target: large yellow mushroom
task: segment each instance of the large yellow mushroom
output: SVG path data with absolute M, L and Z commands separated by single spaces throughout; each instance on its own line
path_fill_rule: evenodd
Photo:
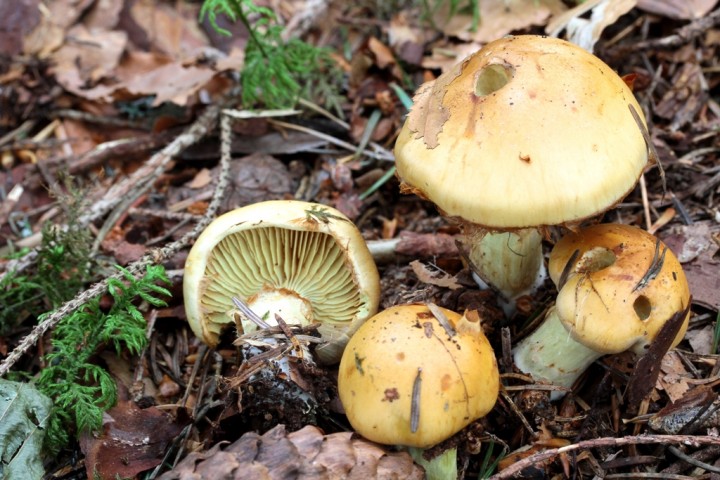
M 648 162 L 648 152 L 641 128 L 642 110 L 627 85 L 610 67 L 588 52 L 568 42 L 554 38 L 527 35 L 505 37 L 487 45 L 432 82 L 419 87 L 413 107 L 395 145 L 397 172 L 404 190 L 432 201 L 443 214 L 462 223 L 468 241 L 469 257 L 481 279 L 498 289 L 510 303 L 544 278 L 541 229 L 545 226 L 576 223 L 609 209 L 632 190 Z

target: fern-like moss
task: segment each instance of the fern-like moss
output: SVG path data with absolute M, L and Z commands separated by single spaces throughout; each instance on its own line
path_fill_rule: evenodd
M 56 328 L 51 341 L 52 351 L 44 357 L 48 366 L 42 370 L 37 381 L 37 388 L 54 401 L 54 409 L 51 417 L 46 440 L 47 452 L 55 452 L 67 445 L 70 433 L 77 434 L 101 430 L 103 412 L 116 404 L 117 392 L 115 382 L 107 371 L 93 363 L 93 358 L 106 346 L 111 346 L 117 354 L 127 351 L 134 355 L 140 353 L 147 343 L 145 318 L 135 304 L 139 299 L 155 306 L 162 306 L 166 304 L 159 296 L 169 296 L 170 292 L 156 283 L 169 283 L 162 266 L 150 266 L 143 277 L 136 279 L 126 270 L 118 267 L 123 274 L 124 280 L 110 279 L 108 291 L 113 299 L 113 306 L 106 312 L 100 308 L 100 297 L 94 298 L 87 302 L 84 307 L 63 319 Z

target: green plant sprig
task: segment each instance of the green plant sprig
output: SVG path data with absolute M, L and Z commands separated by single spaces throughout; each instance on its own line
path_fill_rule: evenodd
M 333 93 L 341 80 L 341 73 L 332 59 L 328 49 L 319 48 L 297 39 L 282 40 L 283 27 L 277 23 L 277 18 L 272 10 L 255 4 L 252 0 L 205 0 L 200 12 L 200 20 L 207 18 L 213 28 L 220 34 L 230 35 L 229 31 L 219 26 L 217 22 L 219 15 L 224 15 L 234 22 L 239 21 L 248 29 L 249 36 L 245 52 L 245 62 L 241 73 L 242 95 L 242 103 L 245 108 L 253 108 L 261 101 L 266 108 L 276 109 L 293 107 L 300 96 L 311 98 L 317 94 L 325 95 L 325 103 L 334 104 Z
M 71 433 L 78 434 L 101 430 L 103 413 L 115 404 L 117 397 L 117 388 L 110 374 L 92 361 L 104 346 L 112 346 L 118 356 L 125 350 L 132 354 L 139 354 L 147 343 L 145 318 L 134 302 L 139 299 L 157 307 L 167 305 L 159 296 L 170 296 L 170 291 L 156 284 L 169 282 L 162 266 L 149 266 L 144 276 L 138 279 L 121 267 L 116 267 L 123 273 L 124 281 L 109 279 L 108 291 L 113 300 L 113 306 L 105 313 L 100 306 L 100 297 L 92 298 L 81 308 L 61 321 L 56 328 L 51 341 L 53 351 L 45 356 L 47 366 L 41 372 L 37 382 L 38 389 L 54 401 L 54 409 L 51 416 L 45 445 L 49 452 L 55 452 L 67 445 Z

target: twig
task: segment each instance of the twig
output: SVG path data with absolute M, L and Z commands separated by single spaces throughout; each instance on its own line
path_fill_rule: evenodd
M 634 52 L 656 49 L 668 49 L 680 46 L 704 34 L 707 30 L 720 23 L 720 8 L 705 16 L 697 19 L 677 30 L 675 34 L 665 37 L 657 39 L 643 41 L 626 45 L 613 49 L 613 53 L 623 53 L 630 50 Z
M 218 181 L 213 198 L 205 214 L 192 230 L 178 240 L 158 249 L 154 249 L 135 262 L 128 265 L 127 270 L 133 275 L 137 276 L 149 265 L 161 263 L 181 249 L 191 244 L 194 240 L 211 221 L 219 209 L 229 182 L 230 162 L 230 156 L 229 145 L 221 147 L 220 172 Z M 0 365 L 0 377 L 4 376 L 17 361 L 49 330 L 55 327 L 61 320 L 74 311 L 80 308 L 90 299 L 105 293 L 110 279 L 123 280 L 123 273 L 117 273 L 97 283 L 71 300 L 65 303 L 49 315 L 28 334 Z M 196 140 L 209 131 L 209 126 L 215 122 L 208 118 L 208 111 L 201 117 L 202 127 L 197 127 L 197 123 L 181 136 L 187 137 L 180 141 L 175 141 L 171 143 L 177 151 L 191 140 L 190 136 Z M 229 118 L 223 117 L 221 123 L 221 130 L 229 136 L 231 132 L 231 123 Z M 220 108 L 208 108 L 217 115 Z
M 93 204 L 90 212 L 80 218 L 80 224 L 88 224 L 100 218 L 113 209 L 130 198 L 137 199 L 151 187 L 156 179 L 163 173 L 175 156 L 204 137 L 216 126 L 218 117 L 225 103 L 230 103 L 230 97 L 223 103 L 210 106 L 188 129 L 177 137 L 165 147 L 150 158 L 146 164 L 127 178 L 111 187 L 103 198 Z
M 550 449 L 534 454 L 519 461 L 491 477 L 490 480 L 499 480 L 511 478 L 523 470 L 536 464 L 555 457 L 563 453 L 579 450 L 602 447 L 611 447 L 627 445 L 648 444 L 682 444 L 694 446 L 705 445 L 720 445 L 720 437 L 714 436 L 668 435 L 640 435 L 617 438 L 613 437 L 607 437 L 588 440 L 557 448 Z
M 281 127 L 309 134 L 350 151 L 354 153 L 358 150 L 357 146 L 313 129 L 290 123 L 274 120 L 270 120 L 269 123 Z M 367 156 L 379 160 L 390 161 L 394 161 L 394 157 L 388 150 L 383 150 L 376 152 L 365 150 L 361 153 Z
M 671 445 L 667 447 L 671 453 L 683 461 L 689 464 L 702 469 L 715 473 L 720 473 L 720 468 L 714 466 L 701 461 L 691 457 L 680 450 L 676 447 Z

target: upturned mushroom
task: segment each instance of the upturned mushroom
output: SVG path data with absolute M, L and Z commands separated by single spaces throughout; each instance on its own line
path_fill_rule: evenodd
M 604 355 L 631 351 L 639 355 L 643 354 L 666 322 L 678 313 L 686 309 L 690 301 L 689 287 L 681 265 L 673 253 L 659 239 L 636 227 L 618 224 L 600 224 L 585 228 L 562 238 L 550 253 L 549 274 L 559 291 L 555 305 L 548 312 L 542 324 L 529 336 L 521 341 L 514 350 L 515 366 L 537 379 L 569 388 L 590 364 Z M 688 312 L 672 344 L 673 348 L 681 341 L 687 329 L 689 318 Z M 552 398 L 557 399 L 563 395 L 555 392 Z
M 350 424 L 362 436 L 378 443 L 414 447 L 415 458 L 421 450 L 447 439 L 474 421 L 486 415 L 494 406 L 499 390 L 499 374 L 493 350 L 483 332 L 478 315 L 467 312 L 463 315 L 438 307 L 431 309 L 424 305 L 404 305 L 392 307 L 377 314 L 362 325 L 348 343 L 339 366 L 338 383 L 339 395 Z M 429 478 L 455 478 L 454 448 L 446 456 L 425 464 Z
M 611 68 L 590 53 L 562 39 L 525 35 L 505 37 L 490 43 L 446 73 L 419 88 L 412 109 L 395 144 L 397 172 L 403 191 L 431 200 L 445 216 L 459 221 L 466 234 L 469 258 L 481 280 L 495 287 L 512 304 L 513 300 L 534 288 L 544 277 L 541 231 L 546 226 L 578 223 L 613 206 L 632 190 L 648 162 L 648 151 L 641 128 L 645 128 L 642 110 L 627 85 Z
M 183 286 L 186 315 L 193 332 L 205 343 L 212 346 L 217 344 L 221 331 L 233 321 L 233 297 L 238 297 L 269 324 L 274 326 L 276 313 L 289 324 L 307 325 L 320 322 L 319 332 L 324 343 L 316 349 L 318 360 L 325 363 L 337 363 L 350 336 L 363 322 L 377 311 L 379 299 L 379 274 L 362 236 L 353 223 L 337 210 L 318 204 L 288 200 L 257 203 L 231 211 L 217 218 L 199 235 L 186 260 Z M 242 317 L 243 321 L 237 328 L 246 334 L 258 327 Z

